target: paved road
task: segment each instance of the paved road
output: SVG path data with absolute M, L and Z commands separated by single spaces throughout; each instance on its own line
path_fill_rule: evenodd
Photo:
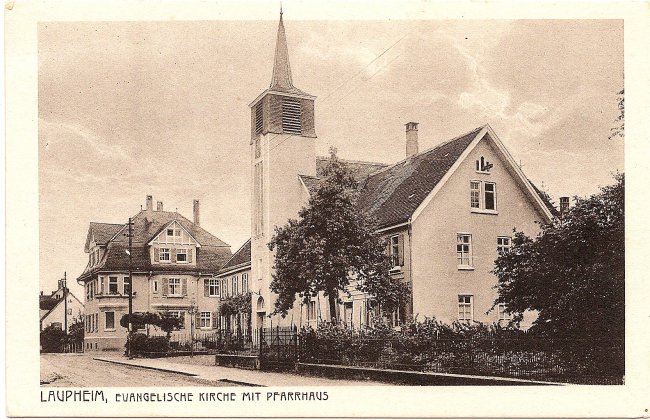
M 91 355 L 85 354 L 42 354 L 40 358 L 40 367 L 41 385 L 46 386 L 71 387 L 95 387 L 126 386 L 130 387 L 163 386 L 235 386 L 231 383 L 207 382 L 184 375 L 119 365 L 93 360 Z

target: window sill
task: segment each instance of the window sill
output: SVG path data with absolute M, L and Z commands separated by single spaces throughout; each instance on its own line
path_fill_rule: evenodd
M 164 297 L 171 298 L 182 298 L 186 296 L 181 295 L 167 295 Z
M 388 271 L 391 273 L 394 273 L 402 271 L 401 270 L 401 266 L 396 266 L 392 268 Z
M 463 271 L 473 271 L 475 268 L 472 266 L 460 265 L 456 267 L 458 268 L 456 269 Z
M 108 332 L 114 332 L 117 330 L 113 329 L 106 329 L 103 331 Z
M 472 208 L 471 211 L 472 213 L 483 214 L 498 215 L 498 211 L 494 210 L 489 210 Z
M 484 171 L 476 170 L 475 172 L 479 174 L 484 174 L 488 175 L 492 173 L 488 171 Z

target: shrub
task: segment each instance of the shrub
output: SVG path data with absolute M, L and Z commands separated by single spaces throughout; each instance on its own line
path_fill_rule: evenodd
M 58 352 L 62 351 L 63 344 L 66 337 L 66 333 L 58 326 L 50 325 L 40 332 L 40 337 L 41 351 L 47 353 L 54 352 Z
M 157 336 L 149 337 L 145 334 L 141 333 L 133 333 L 130 340 L 131 344 L 131 354 L 137 356 L 145 356 L 152 353 L 166 353 L 170 350 L 169 342 L 166 337 Z M 128 351 L 129 345 L 129 340 L 128 338 L 124 348 Z

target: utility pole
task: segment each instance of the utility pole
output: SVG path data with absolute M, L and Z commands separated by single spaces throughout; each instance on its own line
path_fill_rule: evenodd
M 67 272 L 64 271 L 63 288 L 64 310 L 64 331 L 67 335 L 68 330 L 67 325 L 68 327 L 68 320 L 67 289 Z
M 127 355 L 130 359 L 132 356 L 131 352 L 132 332 L 132 319 L 133 311 L 132 307 L 133 295 L 132 291 L 133 287 L 132 270 L 132 239 L 133 235 L 132 230 L 133 223 L 131 218 L 129 218 L 128 225 L 128 233 L 127 235 L 129 239 L 128 256 L 129 254 L 129 284 L 128 307 L 128 336 L 127 341 L 128 345 L 127 350 Z

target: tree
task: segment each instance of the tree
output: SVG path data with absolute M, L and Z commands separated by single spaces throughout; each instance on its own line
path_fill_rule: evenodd
M 252 295 L 251 291 L 246 293 L 241 293 L 234 296 L 227 297 L 220 302 L 219 311 L 220 315 L 225 317 L 227 324 L 228 322 L 227 328 L 229 328 L 230 317 L 234 315 L 239 315 L 248 314 L 248 324 L 245 328 L 250 329 L 252 306 Z
M 617 93 L 617 105 L 619 110 L 619 114 L 615 121 L 616 126 L 611 128 L 610 132 L 609 139 L 619 138 L 624 139 L 624 109 L 625 111 L 624 102 L 624 89 L 623 89 Z
M 52 324 L 47 327 L 40 332 L 40 339 L 41 351 L 46 353 L 53 352 L 58 352 L 62 351 L 66 334 L 59 325 Z
M 336 321 L 336 303 L 340 302 L 339 293 L 344 292 L 352 279 L 358 280 L 358 289 L 377 298 L 385 310 L 391 311 L 397 308 L 400 302 L 404 302 L 409 292 L 405 284 L 389 275 L 391 264 L 385 252 L 387 246 L 376 233 L 373 222 L 358 206 L 358 184 L 352 171 L 337 158 L 335 149 L 330 149 L 330 157 L 324 170 L 324 177 L 310 198 L 307 205 L 300 210 L 297 219 L 290 219 L 285 226 L 277 227 L 269 245 L 270 250 L 276 250 L 275 261 L 271 290 L 278 295 L 274 312 L 285 316 L 293 306 L 296 296 L 306 302 L 321 292 L 328 297 L 331 321 Z
M 142 329 L 149 325 L 159 326 L 160 322 L 160 317 L 158 314 L 149 312 L 134 312 L 132 315 L 132 326 L 134 331 Z M 120 325 L 124 328 L 128 329 L 129 319 L 129 314 L 124 314 L 120 320 Z M 149 332 L 147 328 L 147 335 L 149 335 Z
M 162 312 L 159 316 L 158 323 L 155 325 L 167 334 L 168 341 L 171 337 L 171 332 L 175 330 L 180 328 L 183 324 L 183 319 L 172 314 L 168 312 Z
M 624 338 L 624 302 L 625 258 L 624 201 L 624 174 L 616 174 L 616 184 L 602 188 L 600 193 L 584 199 L 576 198 L 576 204 L 559 219 L 543 226 L 539 235 L 533 239 L 520 232 L 515 232 L 512 248 L 496 259 L 494 272 L 498 278 L 498 296 L 494 305 L 504 303 L 516 322 L 520 322 L 524 310 L 538 311 L 538 317 L 531 329 L 543 334 L 552 334 L 556 336 Z

